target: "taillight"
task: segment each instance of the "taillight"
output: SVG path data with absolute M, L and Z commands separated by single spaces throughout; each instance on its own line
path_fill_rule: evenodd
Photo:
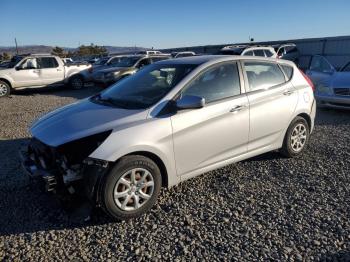
M 313 83 L 309 77 L 301 70 L 299 69 L 300 72 L 311 87 L 313 91 L 315 91 L 315 87 Z

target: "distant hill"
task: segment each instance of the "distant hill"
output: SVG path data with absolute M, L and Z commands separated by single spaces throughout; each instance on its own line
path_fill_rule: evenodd
M 55 46 L 37 45 L 28 45 L 26 46 L 19 46 L 18 48 L 18 52 L 23 54 L 28 53 L 51 53 L 51 52 L 54 47 Z M 128 47 L 108 46 L 104 46 L 107 50 L 109 54 L 120 53 L 126 53 L 135 52 L 143 50 L 147 49 L 146 48 L 140 47 Z M 1 54 L 5 52 L 13 55 L 14 54 L 16 53 L 16 48 L 14 47 L 8 47 L 0 46 L 0 54 Z M 72 48 L 62 47 L 67 51 L 74 51 L 78 48 Z

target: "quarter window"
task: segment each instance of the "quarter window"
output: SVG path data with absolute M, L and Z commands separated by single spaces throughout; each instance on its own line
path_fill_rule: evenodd
M 250 91 L 253 91 L 261 89 L 267 89 L 274 86 L 281 84 L 285 82 L 285 78 L 283 74 L 278 65 L 273 63 L 255 62 L 245 62 L 244 67 L 247 75 Z
M 190 83 L 188 87 L 182 92 L 182 95 L 190 95 L 202 97 L 205 99 L 206 103 L 208 103 L 240 94 L 240 85 L 238 69 L 236 63 L 230 63 L 228 64 L 223 64 L 215 66 L 209 69 L 200 75 L 194 80 Z
M 285 65 L 281 65 L 282 68 L 287 77 L 287 78 L 289 81 L 292 77 L 293 72 L 293 68 L 291 66 Z
M 55 58 L 51 57 L 40 57 L 42 58 L 37 58 L 37 60 L 38 68 L 42 69 L 49 68 L 54 68 L 58 67 L 58 64 Z
M 273 53 L 271 51 L 266 49 L 267 50 L 264 50 L 266 58 L 267 57 L 272 57 L 273 55 Z

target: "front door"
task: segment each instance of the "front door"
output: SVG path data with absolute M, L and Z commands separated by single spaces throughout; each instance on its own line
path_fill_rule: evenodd
M 199 96 L 205 98 L 206 104 L 203 108 L 180 111 L 171 118 L 173 133 L 174 148 L 177 171 L 178 175 L 183 175 L 230 159 L 247 151 L 247 147 L 249 127 L 249 110 L 248 101 L 246 95 L 241 93 L 240 80 L 237 64 L 233 62 L 221 63 L 210 68 L 203 72 L 182 91 L 181 96 L 190 95 Z
M 37 67 L 37 63 L 36 58 L 29 58 L 31 57 L 24 59 L 15 69 L 11 74 L 12 79 L 13 77 L 14 87 L 25 87 L 36 86 L 40 85 L 40 71 Z

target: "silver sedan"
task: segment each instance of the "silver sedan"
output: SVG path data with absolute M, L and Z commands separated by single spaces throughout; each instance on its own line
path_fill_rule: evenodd
M 315 95 L 318 105 L 322 107 L 326 107 L 342 109 L 350 109 L 350 62 L 348 63 L 338 71 L 337 71 L 325 57 L 318 55 L 312 57 L 310 68 L 306 72 L 313 82 L 315 86 Z

